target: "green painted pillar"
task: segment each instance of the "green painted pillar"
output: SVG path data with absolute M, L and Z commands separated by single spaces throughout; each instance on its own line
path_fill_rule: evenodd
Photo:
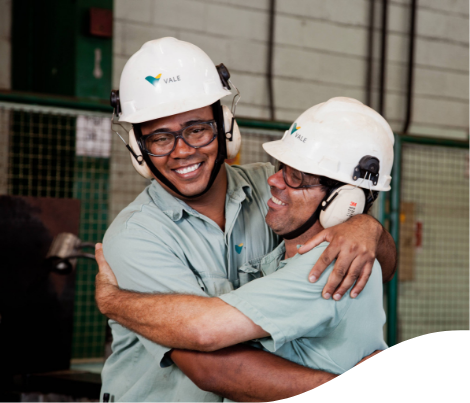
M 401 137 L 399 135 L 395 135 L 394 156 L 394 163 L 392 171 L 392 179 L 390 199 L 390 232 L 395 242 L 397 250 L 397 255 L 399 256 L 400 203 L 401 177 L 401 167 L 402 145 Z M 397 271 L 394 277 L 387 285 L 387 344 L 390 346 L 397 344 L 398 339 L 397 326 L 398 314 L 397 316 L 398 296 L 398 275 L 399 267 L 397 267 Z

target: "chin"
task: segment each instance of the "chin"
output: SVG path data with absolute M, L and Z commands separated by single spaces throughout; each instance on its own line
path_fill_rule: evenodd
M 203 192 L 206 188 L 208 184 L 210 179 L 210 175 L 208 175 L 208 177 L 203 180 L 198 180 L 197 182 L 193 183 L 183 183 L 175 184 L 175 185 L 181 193 L 183 195 L 187 197 L 191 197 L 199 194 Z
M 271 229 L 275 234 L 279 235 L 284 232 L 282 227 L 283 227 L 281 223 L 276 222 L 276 220 L 271 217 L 269 217 L 269 211 L 265 219 L 266 223 Z

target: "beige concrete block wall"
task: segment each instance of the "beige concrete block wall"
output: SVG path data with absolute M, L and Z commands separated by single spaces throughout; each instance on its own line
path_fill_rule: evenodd
M 137 3 L 124 0 L 115 0 L 115 37 L 113 86 L 118 87 L 120 73 L 125 62 L 145 41 L 164 36 L 172 36 L 194 43 L 206 51 L 216 64 L 223 62 L 229 67 L 234 81 L 243 93 L 238 112 L 239 116 L 265 119 L 269 117 L 266 75 L 268 28 L 268 1 L 202 0 L 142 0 Z M 275 25 L 274 78 L 276 119 L 292 121 L 305 109 L 330 97 L 343 95 L 365 100 L 365 91 L 369 0 L 278 0 Z M 457 0 L 419 2 L 417 27 L 413 125 L 412 133 L 442 137 L 467 138 L 468 127 L 468 2 Z M 410 0 L 390 0 L 387 78 L 386 117 L 397 131 L 402 130 L 405 114 L 405 99 Z M 380 6 L 376 4 L 376 46 L 379 42 Z M 374 69 L 378 72 L 379 52 L 376 48 Z

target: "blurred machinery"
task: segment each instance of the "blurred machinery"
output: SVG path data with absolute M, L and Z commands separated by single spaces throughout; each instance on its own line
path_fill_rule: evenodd
M 50 265 L 52 271 L 61 274 L 68 274 L 75 269 L 77 258 L 81 257 L 95 260 L 94 254 L 81 252 L 81 249 L 89 247 L 90 248 L 95 248 L 95 243 L 82 243 L 78 237 L 71 233 L 61 233 L 55 236 L 52 242 L 46 257 Z
M 81 243 L 77 236 L 79 228 L 80 202 L 74 199 L 68 199 L 10 196 L 0 196 L 0 290 L 0 401 L 16 401 L 24 392 L 62 393 L 66 390 L 69 395 L 74 388 L 91 389 L 83 395 L 95 395 L 99 389 L 99 379 L 76 379 L 91 377 L 69 371 L 71 358 L 75 291 L 75 265 L 79 257 L 94 259 L 93 254 L 82 252 L 85 247 L 94 247 L 93 243 Z

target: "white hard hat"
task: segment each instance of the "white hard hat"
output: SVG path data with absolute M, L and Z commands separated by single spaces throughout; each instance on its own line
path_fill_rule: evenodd
M 147 42 L 129 59 L 124 68 L 121 76 L 119 96 L 122 112 L 118 121 L 133 123 L 139 123 L 196 109 L 209 105 L 232 93 L 223 87 L 220 76 L 214 64 L 204 51 L 193 44 L 169 37 L 165 37 Z
M 314 106 L 303 113 L 285 133 L 281 140 L 262 144 L 265 151 L 279 161 L 300 171 L 327 177 L 335 180 L 375 191 L 390 191 L 391 172 L 393 161 L 393 150 L 394 138 L 392 130 L 384 118 L 377 112 L 355 99 L 343 97 L 337 97 Z M 370 157 L 365 162 L 378 160 L 379 169 L 374 174 L 374 168 L 364 174 L 362 162 L 364 157 Z
M 112 129 L 125 141 L 120 133 L 129 133 L 129 142 L 126 146 L 130 152 L 133 165 L 139 174 L 151 180 L 154 176 L 175 192 L 186 197 L 198 197 L 208 191 L 214 182 L 226 158 L 234 158 L 240 149 L 241 137 L 239 129 L 234 117 L 235 108 L 241 95 L 230 79 L 230 74 L 223 64 L 215 66 L 207 54 L 195 45 L 169 37 L 148 41 L 129 59 L 122 72 L 119 91 L 112 91 L 110 101 L 120 121 L 115 121 L 113 113 Z M 140 127 L 140 123 L 178 114 L 201 108 L 211 105 L 217 126 L 218 154 L 208 183 L 204 191 L 197 195 L 187 196 L 181 193 L 171 181 L 158 171 L 141 142 L 142 133 Z M 230 93 L 231 84 L 237 92 L 232 102 L 232 110 L 218 101 Z M 129 122 L 133 127 L 126 127 Z

